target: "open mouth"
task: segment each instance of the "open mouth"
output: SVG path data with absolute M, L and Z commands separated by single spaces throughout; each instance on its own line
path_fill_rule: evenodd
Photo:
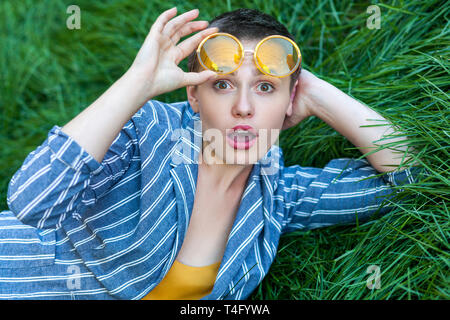
M 227 141 L 231 147 L 232 146 L 235 149 L 249 149 L 256 141 L 257 135 L 249 131 L 239 129 L 232 132 L 227 135 Z
M 234 131 L 227 135 L 231 138 L 231 139 L 240 141 L 249 140 L 256 138 L 256 136 L 255 134 L 251 132 L 246 130 L 239 129 Z

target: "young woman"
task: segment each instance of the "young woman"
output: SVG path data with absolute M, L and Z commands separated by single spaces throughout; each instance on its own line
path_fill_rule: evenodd
M 389 171 L 389 164 L 399 165 L 401 159 L 388 149 L 369 155 L 368 161 L 344 158 L 334 159 L 323 168 L 283 166 L 282 150 L 275 144 L 281 129 L 290 128 L 309 116 L 319 117 L 345 136 L 365 154 L 385 132 L 385 127 L 360 128 L 369 119 L 384 119 L 375 112 L 304 69 L 300 74 L 301 53 L 288 31 L 273 18 L 256 10 L 242 9 L 226 13 L 214 19 L 207 30 L 207 21 L 192 21 L 198 16 L 198 9 L 177 16 L 174 8 L 164 12 L 157 18 L 129 70 L 91 105 L 63 127 L 54 125 L 44 143 L 28 156 L 9 184 L 7 201 L 10 210 L 0 213 L 0 299 L 246 299 L 264 278 L 275 258 L 280 236 L 285 233 L 365 220 L 377 213 L 384 214 L 392 209 L 383 205 L 384 198 L 394 194 L 392 187 L 413 182 L 419 167 L 399 168 L 379 177 L 378 172 Z M 168 104 L 151 99 L 161 94 L 186 86 L 188 101 Z M 189 72 L 184 72 L 177 65 L 189 55 Z M 201 31 L 179 43 L 180 38 Z

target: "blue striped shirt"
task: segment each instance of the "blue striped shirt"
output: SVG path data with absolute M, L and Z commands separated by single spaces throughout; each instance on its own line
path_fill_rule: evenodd
M 93 276 L 110 296 L 119 299 L 141 299 L 161 281 L 172 265 L 182 245 L 192 211 L 197 180 L 198 153 L 202 144 L 201 120 L 198 113 L 194 113 L 187 101 L 168 104 L 151 99 L 127 122 L 111 145 L 100 164 L 57 125 L 51 129 L 46 140 L 35 150 L 28 155 L 20 169 L 13 175 L 8 188 L 7 203 L 14 216 L 3 219 L 16 222 L 0 227 L 0 265 L 4 268 L 36 267 L 50 265 L 73 253 L 89 269 L 86 277 Z M 281 148 L 274 144 L 264 157 L 253 165 L 226 247 L 212 292 L 202 299 L 246 299 L 264 278 L 274 260 L 281 235 L 298 230 L 306 230 L 340 224 L 351 224 L 369 219 L 375 213 L 385 214 L 394 208 L 385 201 L 396 194 L 392 187 L 414 182 L 422 167 L 414 167 L 381 175 L 365 160 L 342 158 L 330 160 L 324 168 L 304 167 L 297 165 L 285 167 Z M 12 246 L 15 228 L 25 230 Z

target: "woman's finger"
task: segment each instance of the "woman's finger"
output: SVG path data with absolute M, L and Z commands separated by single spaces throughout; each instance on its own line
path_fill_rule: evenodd
M 158 17 L 152 26 L 150 31 L 153 30 L 157 33 L 162 33 L 162 31 L 169 20 L 173 18 L 176 14 L 177 12 L 177 8 L 175 7 L 165 11 L 160 15 Z
M 172 38 L 172 42 L 176 44 L 183 37 L 197 31 L 202 30 L 208 26 L 208 21 L 193 21 L 184 25 L 176 32 L 175 33 Z
M 184 77 L 182 86 L 195 85 L 199 85 L 205 82 L 212 77 L 216 76 L 215 72 L 208 70 L 204 70 L 206 71 L 198 72 L 190 72 L 184 73 Z
M 204 30 L 186 39 L 180 43 L 177 47 L 180 49 L 181 55 L 177 57 L 177 61 L 176 62 L 177 64 L 185 58 L 192 52 L 197 49 L 198 46 L 203 39 L 207 36 L 216 32 L 218 32 L 219 29 L 217 27 L 213 27 Z
M 194 9 L 180 15 L 175 18 L 172 19 L 167 23 L 162 32 L 164 34 L 171 38 L 172 38 L 174 34 L 177 30 L 188 22 L 194 19 L 198 16 L 199 11 L 198 9 Z

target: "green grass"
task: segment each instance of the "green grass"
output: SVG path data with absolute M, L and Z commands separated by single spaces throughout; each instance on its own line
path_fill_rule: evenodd
M 302 0 L 211 1 L 111 0 L 103 2 L 42 0 L 23 1 L 1 0 L 0 5 L 0 195 L 0 210 L 7 210 L 6 195 L 8 183 L 27 155 L 43 142 L 54 124 L 62 126 L 89 105 L 128 69 L 153 22 L 162 11 L 176 5 L 179 12 L 200 8 L 200 19 L 209 20 L 222 12 L 242 7 L 256 8 L 278 18 L 294 35 L 302 51 L 304 67 L 369 106 L 400 127 L 418 153 L 422 165 L 430 171 L 431 176 L 416 184 L 405 186 L 405 195 L 413 196 L 382 218 L 354 226 L 334 227 L 288 234 L 282 237 L 277 257 L 269 273 L 249 299 L 449 299 L 449 162 L 450 114 L 449 110 L 450 68 L 449 5 L 444 1 L 395 1 L 378 4 L 381 10 L 381 29 L 366 28 L 367 7 L 378 2 L 359 2 L 327 0 L 310 1 Z M 322 167 L 330 160 L 339 157 L 361 157 L 360 152 L 345 138 L 319 119 L 313 117 L 282 133 L 280 141 L 285 157 L 285 164 Z M 66 25 L 66 7 L 76 3 L 81 9 L 81 30 L 67 30 Z M 371 265 L 379 265 L 381 273 L 381 288 L 369 290 L 366 286 L 368 276 L 366 269 Z M 166 102 L 186 100 L 185 89 L 180 89 L 156 98 Z M 180 65 L 187 71 L 187 64 L 185 59 Z

